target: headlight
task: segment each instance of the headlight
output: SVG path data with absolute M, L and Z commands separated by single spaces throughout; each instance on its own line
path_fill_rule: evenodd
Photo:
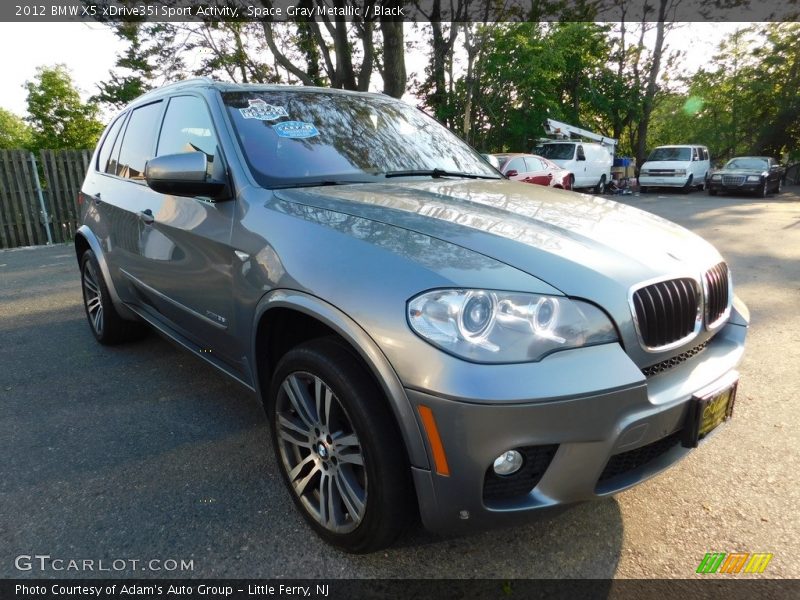
M 747 181 L 752 182 L 756 182 L 760 181 L 761 177 L 757 175 L 750 175 L 747 177 Z
M 407 310 L 409 323 L 414 332 L 433 345 L 466 360 L 485 363 L 535 362 L 558 350 L 618 341 L 615 328 L 603 311 L 591 304 L 562 297 L 520 293 L 478 290 L 446 289 L 427 292 L 409 300 Z
M 722 179 L 722 178 L 721 174 L 714 174 L 711 176 L 711 180 L 713 180 L 717 181 Z
M 686 170 L 684 169 L 678 169 L 674 171 L 675 175 L 680 176 L 685 176 L 686 174 Z
M 643 169 L 640 171 L 640 175 L 644 175 L 645 176 L 650 174 L 649 170 L 647 169 Z

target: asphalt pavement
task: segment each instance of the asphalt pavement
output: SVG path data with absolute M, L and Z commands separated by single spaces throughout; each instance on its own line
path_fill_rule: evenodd
M 414 527 L 394 548 L 368 556 L 350 556 L 325 545 L 307 528 L 280 482 L 263 412 L 254 395 L 154 334 L 137 343 L 111 348 L 102 347 L 92 338 L 83 312 L 74 249 L 69 245 L 0 251 L 0 569 L 0 577 L 179 576 L 200 577 L 317 578 L 366 577 L 409 578 L 692 577 L 705 552 L 771 552 L 774 556 L 763 576 L 800 578 L 800 330 L 800 194 L 797 187 L 767 200 L 672 193 L 617 197 L 622 201 L 679 222 L 715 243 L 732 267 L 736 290 L 752 310 L 752 324 L 734 419 L 702 447 L 668 472 L 614 498 L 578 505 L 526 525 L 459 538 L 439 538 Z M 94 570 L 69 570 L 69 560 L 93 560 Z M 167 571 L 182 561 L 192 567 Z M 19 556 L 50 556 L 30 562 Z M 96 571 L 101 562 L 112 573 Z

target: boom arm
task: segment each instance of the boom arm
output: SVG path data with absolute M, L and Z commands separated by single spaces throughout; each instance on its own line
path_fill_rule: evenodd
M 594 133 L 590 131 L 548 118 L 545 123 L 545 129 L 547 133 L 551 135 L 562 136 L 568 138 L 574 135 L 600 142 L 605 145 L 611 146 L 612 150 L 618 143 L 616 139 L 610 138 Z

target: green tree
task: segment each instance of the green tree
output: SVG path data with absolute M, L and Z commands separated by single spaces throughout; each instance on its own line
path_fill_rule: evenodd
M 96 105 L 83 103 L 67 69 L 63 64 L 52 67 L 38 67 L 35 79 L 24 83 L 28 92 L 27 101 L 28 115 L 26 119 L 31 125 L 33 138 L 32 145 L 38 149 L 51 149 L 68 148 L 77 149 L 94 147 L 103 129 L 103 125 L 97 119 L 98 111 Z
M 13 113 L 7 110 L 0 108 L 0 149 L 18 149 L 30 147 L 32 140 L 31 130 L 24 120 Z
M 780 157 L 800 154 L 800 101 L 796 92 L 800 85 L 800 23 L 772 23 L 738 30 L 720 44 L 718 51 L 706 68 L 683 81 L 684 90 L 664 95 L 662 104 L 654 110 L 650 140 L 652 146 L 662 144 L 695 142 L 707 144 L 713 157 L 723 159 L 742 154 L 770 155 Z

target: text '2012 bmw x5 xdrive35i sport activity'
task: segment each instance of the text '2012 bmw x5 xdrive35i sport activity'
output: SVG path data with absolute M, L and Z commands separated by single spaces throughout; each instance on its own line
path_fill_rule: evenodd
M 392 543 L 418 507 L 424 525 L 434 531 L 455 532 L 512 523 L 543 508 L 604 496 L 632 486 L 676 462 L 731 415 L 748 322 L 747 308 L 734 297 L 730 270 L 718 252 L 701 238 L 661 218 L 601 198 L 505 180 L 466 144 L 417 109 L 382 95 L 296 87 L 242 86 L 195 79 L 150 92 L 130 105 L 106 128 L 81 191 L 82 223 L 75 242 L 90 329 L 102 344 L 131 338 L 146 323 L 258 394 L 267 409 L 275 453 L 290 495 L 312 527 L 327 541 L 354 552 L 368 552 Z

